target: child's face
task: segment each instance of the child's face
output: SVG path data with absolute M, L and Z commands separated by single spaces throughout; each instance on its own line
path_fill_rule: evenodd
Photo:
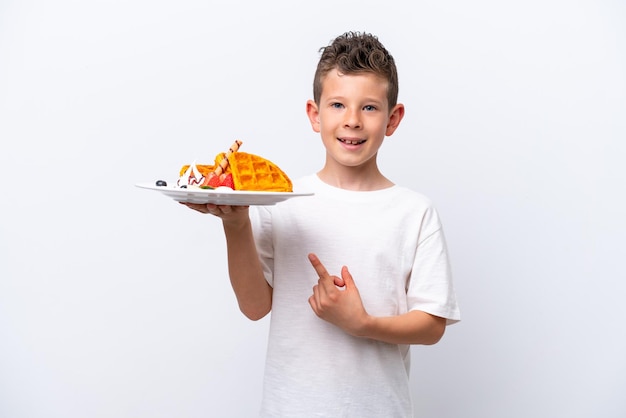
M 307 111 L 314 131 L 319 132 L 327 152 L 327 164 L 338 164 L 345 167 L 376 167 L 376 155 L 385 137 L 391 135 L 395 130 L 403 115 L 404 107 L 399 104 L 390 113 L 387 97 L 387 82 L 373 74 L 343 75 L 334 70 L 328 73 L 323 81 L 323 87 L 319 105 L 310 100 L 307 104 Z

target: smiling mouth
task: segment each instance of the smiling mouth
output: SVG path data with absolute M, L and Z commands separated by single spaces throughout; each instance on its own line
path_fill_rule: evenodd
M 366 142 L 366 140 L 350 140 L 348 139 L 338 138 L 339 141 L 346 144 L 353 145 L 358 145 L 362 144 Z

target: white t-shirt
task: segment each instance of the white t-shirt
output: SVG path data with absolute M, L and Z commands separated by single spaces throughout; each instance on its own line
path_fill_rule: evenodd
M 382 190 L 365 192 L 349 191 L 326 185 L 315 174 L 293 182 L 295 191 L 312 191 L 314 196 L 292 198 L 273 206 L 252 207 L 250 212 L 255 238 L 267 281 L 274 287 L 261 417 L 359 417 L 413 417 L 408 380 L 410 361 L 409 346 L 392 344 L 351 336 L 335 326 L 317 317 L 307 301 L 319 277 L 308 260 L 307 253 L 315 252 L 330 274 L 339 276 L 342 265 L 348 266 L 368 313 L 377 316 L 391 316 L 418 309 L 448 319 L 448 325 L 461 319 L 454 292 L 444 236 L 438 214 L 426 197 L 398 185 Z

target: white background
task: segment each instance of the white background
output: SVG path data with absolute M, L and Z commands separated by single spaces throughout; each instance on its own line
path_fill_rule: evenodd
M 295 178 L 320 169 L 324 150 L 304 116 L 319 48 L 347 29 L 376 33 L 396 58 L 400 74 L 400 99 L 408 110 L 402 125 L 381 149 L 380 166 L 391 179 L 429 195 L 443 214 L 463 317 L 436 346 L 414 348 L 412 383 L 417 415 L 426 418 L 614 418 L 626 416 L 625 259 L 626 8 L 621 1 L 420 1 L 411 3 L 370 1 L 263 2 L 249 1 L 6 1 L 0 1 L 0 275 L 0 416 L 8 418 L 254 417 L 259 404 L 268 320 L 249 322 L 239 313 L 227 279 L 221 226 L 218 220 L 189 211 L 161 194 L 133 186 L 136 182 L 174 178 L 180 166 L 193 160 L 208 161 L 238 138 L 244 141 L 242 150 L 265 155 Z

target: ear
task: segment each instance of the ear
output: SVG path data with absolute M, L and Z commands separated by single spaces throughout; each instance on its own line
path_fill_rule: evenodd
M 404 116 L 405 110 L 404 105 L 399 103 L 394 107 L 390 113 L 389 120 L 386 129 L 385 136 L 391 136 L 399 125 Z
M 318 133 L 320 132 L 320 119 L 319 110 L 317 104 L 312 100 L 308 100 L 306 104 L 306 112 L 310 122 L 313 130 Z

